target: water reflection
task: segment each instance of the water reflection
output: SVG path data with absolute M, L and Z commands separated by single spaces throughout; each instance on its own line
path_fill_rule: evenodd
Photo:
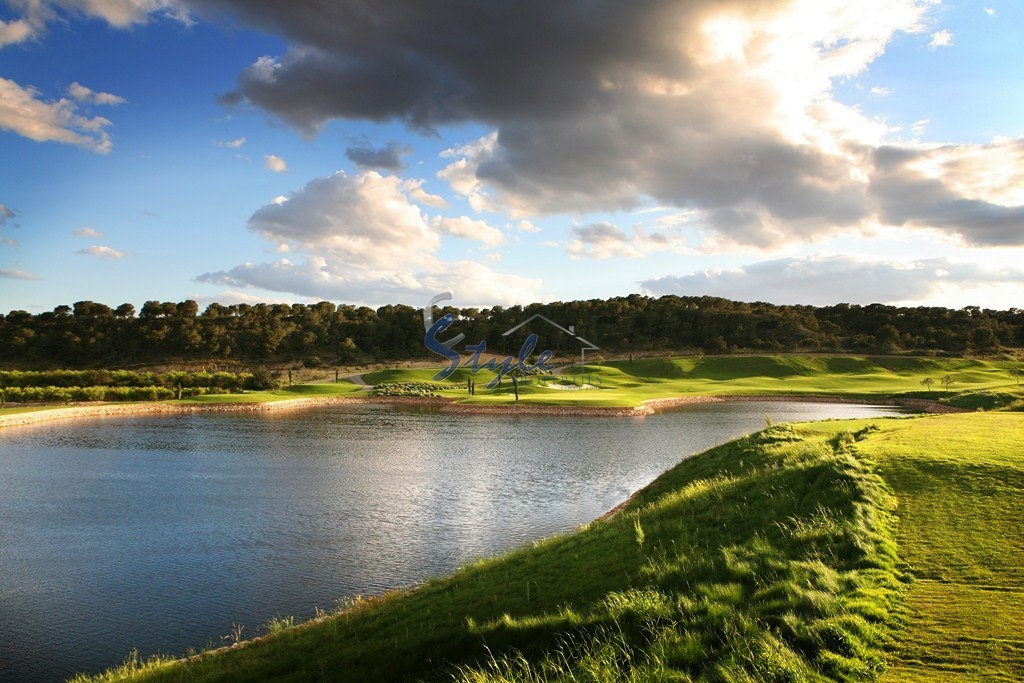
M 119 663 L 134 646 L 144 655 L 218 644 L 234 622 L 247 625 L 247 635 L 276 615 L 311 616 L 315 607 L 331 608 L 340 597 L 377 592 L 450 572 L 467 561 L 575 527 L 600 516 L 685 456 L 763 426 L 766 414 L 775 421 L 880 416 L 887 410 L 851 405 L 768 403 L 738 403 L 696 407 L 637 419 L 456 416 L 369 406 L 323 408 L 274 415 L 212 414 L 108 419 L 3 431 L 0 446 L 0 679 L 53 681 L 80 670 L 96 670 Z

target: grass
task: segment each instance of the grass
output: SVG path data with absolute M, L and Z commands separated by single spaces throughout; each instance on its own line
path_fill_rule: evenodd
M 598 388 L 568 391 L 532 384 L 520 386 L 519 399 L 524 403 L 555 406 L 634 407 L 647 400 L 690 395 L 812 395 L 874 399 L 903 395 L 919 395 L 937 399 L 982 391 L 1000 395 L 1001 404 L 1024 399 L 1024 390 L 1017 386 L 1009 373 L 1012 363 L 982 360 L 890 357 L 773 355 L 769 356 L 727 356 L 648 359 L 587 365 L 586 372 Z M 462 403 L 475 404 L 506 404 L 515 401 L 511 379 L 505 378 L 499 387 L 488 389 L 484 387 L 494 376 L 485 370 L 474 376 L 461 367 L 450 381 L 451 389 L 444 394 Z M 431 381 L 438 368 L 386 370 L 364 374 L 364 380 L 370 383 Z M 471 376 L 477 381 L 477 395 L 466 395 L 465 384 Z M 576 368 L 564 368 L 554 383 L 566 380 L 580 370 Z M 996 407 L 990 397 L 969 407 Z M 934 381 L 933 390 L 927 392 L 921 381 L 927 377 Z M 940 382 L 945 375 L 954 380 L 947 392 Z
M 33 405 L 31 406 L 25 406 L 5 407 L 0 410 L 0 416 L 36 412 L 67 407 L 62 405 L 43 405 L 39 406 Z
M 270 391 L 255 391 L 233 394 L 209 394 L 181 400 L 180 403 L 238 403 L 271 402 L 289 400 L 300 398 L 356 395 L 362 390 L 359 386 L 349 382 L 337 383 L 297 384 Z
M 183 661 L 130 662 L 94 680 L 300 680 L 332 678 L 350 681 L 523 681 L 546 680 L 638 681 L 862 680 L 881 672 L 895 607 L 903 590 L 893 533 L 893 498 L 869 462 L 856 457 L 852 445 L 868 433 L 811 433 L 784 424 L 685 460 L 639 494 L 614 518 L 593 523 L 575 534 L 548 539 L 507 555 L 475 562 L 448 578 L 433 581 L 415 590 L 354 601 L 340 613 L 292 628 L 280 628 L 260 640 Z
M 750 395 L 797 396 L 808 395 L 879 399 L 902 395 L 949 399 L 953 405 L 989 409 L 1011 405 L 1024 405 L 1024 389 L 1016 385 L 1009 372 L 1014 363 L 1002 361 L 897 357 L 778 355 L 764 356 L 734 356 L 688 357 L 605 362 L 586 365 L 587 376 L 596 387 L 577 391 L 554 388 L 578 375 L 579 367 L 563 368 L 542 385 L 535 380 L 520 385 L 519 401 L 538 406 L 636 407 L 648 400 L 693 395 Z M 198 396 L 184 401 L 198 403 L 272 402 L 301 397 L 367 395 L 361 386 L 345 380 L 292 385 L 273 391 Z M 485 386 L 495 375 L 485 370 L 475 374 L 461 367 L 444 383 L 438 394 L 464 404 L 507 405 L 516 401 L 511 379 L 506 377 L 499 386 L 489 389 Z M 442 367 L 383 369 L 361 374 L 366 384 L 434 383 L 433 377 Z M 924 391 L 922 379 L 931 377 L 937 390 Z M 467 394 L 467 381 L 476 381 L 476 395 Z M 948 376 L 953 382 L 948 391 L 941 384 L 941 378 Z
M 1024 498 L 1024 413 L 982 413 L 934 417 L 904 422 L 869 439 L 862 447 L 879 463 L 882 473 L 900 499 L 898 542 L 915 579 L 907 603 L 907 627 L 887 681 L 1019 681 L 1024 675 L 1024 534 L 1021 524 Z

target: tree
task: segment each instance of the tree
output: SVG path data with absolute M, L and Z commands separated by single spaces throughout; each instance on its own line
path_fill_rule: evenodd
M 1020 379 L 1021 371 L 1020 367 L 1015 366 L 1010 368 L 1009 374 L 1015 379 L 1017 386 L 1020 386 Z
M 931 391 L 934 380 L 929 377 L 925 377 L 920 383 L 925 386 L 928 391 Z
M 953 378 L 948 374 L 944 376 L 940 380 L 944 387 L 948 393 L 950 387 L 954 382 Z

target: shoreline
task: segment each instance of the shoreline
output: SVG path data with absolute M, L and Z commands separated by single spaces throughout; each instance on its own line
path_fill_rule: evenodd
M 479 404 L 461 404 L 447 398 L 433 398 L 382 396 L 351 396 L 307 397 L 266 402 L 174 403 L 165 401 L 148 403 L 89 403 L 29 412 L 0 415 L 0 428 L 30 426 L 75 419 L 193 413 L 267 413 L 329 405 L 377 404 L 428 407 L 450 414 L 627 417 L 642 417 L 681 406 L 724 402 L 789 401 L 898 406 L 925 413 L 963 413 L 963 409 L 942 405 L 927 399 L 873 399 L 812 395 L 692 395 L 648 400 L 635 407 L 560 406 L 527 404 L 493 405 Z

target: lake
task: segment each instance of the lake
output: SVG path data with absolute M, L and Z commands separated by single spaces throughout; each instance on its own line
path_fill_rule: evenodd
M 0 680 L 51 681 L 120 664 L 129 652 L 174 654 L 219 645 L 240 624 L 243 637 L 254 636 L 274 616 L 313 617 L 315 608 L 334 610 L 341 599 L 412 585 L 449 573 L 473 559 L 506 551 L 542 537 L 570 531 L 603 515 L 683 458 L 774 422 L 895 415 L 895 409 L 859 405 L 792 402 L 736 402 L 698 405 L 638 418 L 453 415 L 376 405 L 325 406 L 273 414 L 212 413 L 107 418 L 4 429 L 0 439 Z

